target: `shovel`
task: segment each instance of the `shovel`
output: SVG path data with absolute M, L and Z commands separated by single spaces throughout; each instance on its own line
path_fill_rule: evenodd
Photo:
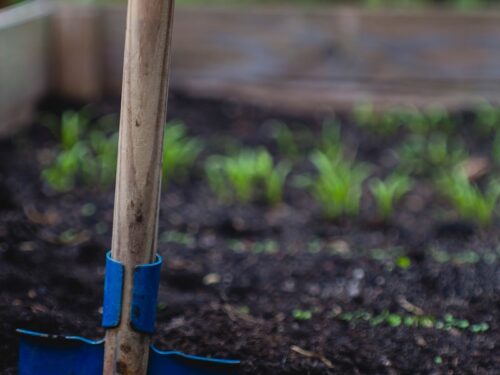
M 20 330 L 19 375 L 26 375 L 124 375 L 197 375 L 236 374 L 240 361 L 202 358 L 175 352 L 162 352 L 151 346 L 151 336 L 154 331 L 155 316 L 162 258 L 156 253 L 159 203 L 161 188 L 161 170 L 163 135 L 166 116 L 170 48 L 173 17 L 173 0 L 129 0 L 128 7 L 118 157 L 112 242 L 112 250 L 107 253 L 102 324 L 106 329 L 105 340 L 91 341 L 77 336 L 63 337 Z

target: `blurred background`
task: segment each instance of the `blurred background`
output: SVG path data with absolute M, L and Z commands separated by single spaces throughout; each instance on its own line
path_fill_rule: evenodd
M 449 108 L 464 108 L 480 97 L 494 103 L 498 100 L 497 82 L 500 78 L 498 41 L 500 29 L 494 1 L 467 0 L 445 1 L 366 1 L 352 2 L 320 1 L 267 2 L 255 1 L 210 1 L 183 0 L 178 2 L 178 10 L 175 23 L 172 83 L 174 88 L 199 95 L 214 97 L 235 97 L 260 104 L 284 107 L 293 111 L 329 111 L 349 108 L 362 101 L 369 101 L 378 106 L 441 104 Z M 119 1 L 97 2 L 85 1 L 49 2 L 30 2 L 3 11 L 2 62 L 0 73 L 3 94 L 0 114 L 4 124 L 14 121 L 11 114 L 1 115 L 11 108 L 17 108 L 28 95 L 39 97 L 41 93 L 51 92 L 68 98 L 89 101 L 104 97 L 118 97 L 120 93 L 125 15 L 125 6 Z M 12 3 L 3 1 L 4 7 Z

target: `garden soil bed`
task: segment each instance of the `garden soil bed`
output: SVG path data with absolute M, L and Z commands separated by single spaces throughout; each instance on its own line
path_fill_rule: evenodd
M 359 219 L 326 223 L 310 196 L 288 184 L 285 196 L 286 204 L 271 209 L 263 204 L 225 206 L 218 203 L 203 182 L 200 162 L 189 184 L 168 186 L 161 201 L 159 251 L 165 258 L 160 290 L 156 345 L 163 349 L 174 349 L 198 355 L 242 359 L 241 374 L 498 374 L 500 367 L 500 274 L 497 261 L 500 249 L 498 224 L 483 232 L 465 222 L 441 221 L 433 212 L 435 196 L 423 205 L 415 203 L 425 192 L 423 187 L 408 199 L 414 203 L 400 207 L 393 225 L 382 225 L 374 220 L 368 203 Z M 104 258 L 111 241 L 113 193 L 78 189 L 68 195 L 48 192 L 40 180 L 39 163 L 55 143 L 48 129 L 37 124 L 18 136 L 0 143 L 0 353 L 0 373 L 16 374 L 17 340 L 15 328 L 99 338 L 104 334 L 100 326 Z M 236 103 L 196 100 L 173 94 L 168 117 L 183 120 L 191 133 L 205 140 L 209 151 L 221 151 L 230 136 L 248 146 L 259 145 L 273 146 L 263 125 L 269 118 L 282 120 L 299 130 L 306 128 L 314 136 L 319 134 L 322 118 L 296 118 Z M 385 322 L 374 324 L 345 314 L 361 311 L 375 315 L 387 312 L 406 317 L 425 315 L 442 319 L 446 314 L 475 323 L 486 323 L 490 329 L 479 333 L 466 329 L 444 329 Z M 360 159 L 383 160 L 387 147 L 399 141 L 397 135 L 388 141 L 361 133 L 354 126 L 344 126 L 345 137 L 356 141 Z M 61 103 L 46 103 L 44 109 L 59 112 Z M 102 113 L 118 109 L 116 103 L 98 108 Z M 408 261 L 403 267 L 396 264 L 402 253 Z M 84 209 L 90 203 L 96 207 L 95 215 Z M 470 146 L 481 151 L 480 139 Z M 436 249 L 448 259 L 436 258 Z

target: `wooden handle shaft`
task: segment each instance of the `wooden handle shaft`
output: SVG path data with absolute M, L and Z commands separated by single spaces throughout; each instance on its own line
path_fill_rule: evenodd
M 156 251 L 159 201 L 161 186 L 161 173 L 163 134 L 166 117 L 166 109 L 169 69 L 169 55 L 173 17 L 173 0 L 129 0 L 128 6 L 119 141 L 118 165 L 116 183 L 112 247 L 112 256 L 124 264 L 125 270 L 121 322 L 118 328 L 107 330 L 106 336 L 104 370 L 105 375 L 116 374 L 145 375 L 147 370 L 150 336 L 132 330 L 129 321 L 133 270 L 136 265 L 153 262 Z

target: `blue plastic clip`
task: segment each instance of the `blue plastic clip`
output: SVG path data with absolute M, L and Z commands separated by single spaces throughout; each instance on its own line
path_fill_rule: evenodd
M 133 285 L 130 318 L 131 325 L 136 331 L 147 333 L 153 333 L 155 324 L 158 292 L 162 259 L 158 254 L 154 263 L 141 265 L 135 267 L 133 278 Z M 106 328 L 113 328 L 119 325 L 121 318 L 122 299 L 124 268 L 123 264 L 111 257 L 111 252 L 108 252 L 106 259 L 106 269 L 104 291 L 103 316 L 102 326 Z

